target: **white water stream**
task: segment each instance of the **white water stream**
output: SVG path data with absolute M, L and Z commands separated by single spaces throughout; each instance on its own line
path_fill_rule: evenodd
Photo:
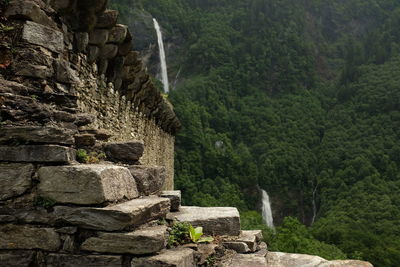
M 269 198 L 269 197 L 266 191 L 261 189 L 262 195 L 262 216 L 264 220 L 268 227 L 273 228 L 274 228 L 272 212 L 271 208 L 271 204 Z
M 164 45 L 163 41 L 162 34 L 160 27 L 156 19 L 154 18 L 153 17 L 154 26 L 157 33 L 158 42 L 160 59 L 161 67 L 161 73 L 162 81 L 164 89 L 164 92 L 167 93 L 169 92 L 169 85 L 166 60 Z

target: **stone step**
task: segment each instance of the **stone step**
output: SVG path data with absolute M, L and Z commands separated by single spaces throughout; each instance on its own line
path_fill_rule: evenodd
M 237 238 L 231 239 L 226 240 L 228 241 L 223 242 L 223 244 L 226 248 L 234 250 L 239 253 L 243 253 L 254 252 L 258 250 L 258 246 L 262 239 L 262 231 L 260 230 L 243 230 Z
M 162 250 L 164 249 L 168 240 L 167 226 L 153 226 L 127 233 L 104 233 L 100 232 L 97 237 L 92 237 L 83 242 L 81 248 L 82 250 L 107 253 L 140 255 L 151 254 Z
M 194 256 L 194 250 L 187 248 L 177 248 L 175 249 L 165 250 L 155 256 L 138 258 L 133 258 L 131 262 L 131 266 L 144 267 L 196 267 Z
M 177 211 L 179 211 L 181 204 L 181 192 L 180 190 L 177 190 L 173 191 L 162 191 L 160 195 L 160 196 L 165 198 L 169 198 L 171 202 L 171 210 L 172 212 Z
M 238 236 L 240 233 L 240 218 L 238 210 L 236 208 L 228 207 L 200 207 L 182 206 L 179 212 L 174 212 L 167 215 L 167 219 L 172 220 L 176 220 L 182 222 L 186 222 L 191 224 L 195 227 L 199 226 L 203 227 L 203 233 L 210 235 L 221 235 Z
M 261 267 L 269 267 L 271 266 L 267 263 L 267 259 L 265 257 L 255 254 L 237 254 L 232 257 L 227 259 L 226 259 L 220 263 L 219 267 L 250 267 L 254 266 Z M 303 266 L 301 265 L 292 265 L 292 267 L 297 266 Z
M 119 231 L 132 229 L 138 226 L 153 220 L 164 218 L 170 209 L 170 203 L 169 199 L 156 197 L 145 197 L 143 198 L 136 199 L 123 203 L 109 206 L 104 208 L 86 207 L 77 208 L 62 206 L 58 206 L 54 207 L 54 213 L 58 222 L 65 223 L 78 226 L 82 228 L 106 231 Z
M 166 171 L 165 167 L 157 166 L 133 165 L 128 168 L 135 180 L 136 181 L 139 193 L 143 196 L 157 194 L 160 192 L 163 186 L 166 179 Z
M 38 186 L 38 192 L 40 197 L 52 199 L 58 203 L 66 203 L 84 205 L 100 204 L 109 201 L 118 201 L 124 199 L 132 199 L 138 197 L 138 193 L 135 181 L 127 168 L 113 165 L 103 165 L 91 164 L 89 165 L 53 166 L 40 168 L 38 172 L 40 182 Z

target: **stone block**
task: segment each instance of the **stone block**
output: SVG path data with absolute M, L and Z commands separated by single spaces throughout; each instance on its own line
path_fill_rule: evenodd
M 35 162 L 58 163 L 72 163 L 75 159 L 75 150 L 71 148 L 67 147 L 60 146 L 54 145 L 22 145 L 14 147 L 8 146 L 0 146 L 0 161 L 13 162 Z
M 15 74 L 19 76 L 23 76 L 28 77 L 45 79 L 53 76 L 54 75 L 54 71 L 52 67 L 47 66 L 30 64 L 25 62 L 19 62 L 12 67 L 15 69 Z
M 79 266 L 84 267 L 122 267 L 123 261 L 123 256 L 99 255 L 81 255 L 59 254 L 53 254 L 53 253 L 46 256 L 46 267 L 75 267 Z
M 13 225 L 7 224 L 9 225 L 0 225 L 0 249 L 6 249 L 10 250 L 19 249 L 40 249 L 48 251 L 57 251 L 60 247 L 60 239 L 58 234 L 51 228 L 39 228 L 31 226 L 27 226 Z
M 164 218 L 170 208 L 170 204 L 169 199 L 153 197 L 147 197 L 145 198 L 135 199 L 120 204 L 108 206 L 104 208 L 87 207 L 77 208 L 62 206 L 58 206 L 54 207 L 54 213 L 59 222 L 78 226 L 82 228 L 106 231 L 115 231 L 128 230 L 153 220 Z
M 71 84 L 77 83 L 80 81 L 77 72 L 70 67 L 70 63 L 64 60 L 57 60 L 56 63 L 56 77 L 57 81 L 62 83 Z
M 89 43 L 89 34 L 86 32 L 76 32 L 74 36 L 75 44 L 75 48 L 77 52 L 81 52 L 85 51 Z
M 91 63 L 95 62 L 97 59 L 100 51 L 99 47 L 93 45 L 89 45 L 88 48 L 88 62 Z
M 107 143 L 104 145 L 104 149 L 108 159 L 112 161 L 117 162 L 134 163 L 139 160 L 142 155 L 143 155 L 144 149 L 144 143 L 140 141 L 132 141 L 130 142 L 117 142 Z
M 168 219 L 191 223 L 195 227 L 199 226 L 203 226 L 203 233 L 210 235 L 223 235 L 238 236 L 240 233 L 240 219 L 238 210 L 236 208 L 228 207 L 196 207 L 182 206 L 179 212 L 170 213 L 167 217 Z
M 168 239 L 167 226 L 155 226 L 142 229 L 127 233 L 98 233 L 98 237 L 92 237 L 83 242 L 81 249 L 83 250 L 104 253 L 129 254 L 136 255 L 152 254 L 161 250 L 164 249 Z
M 46 26 L 33 22 L 27 21 L 24 26 L 22 35 L 22 39 L 27 42 L 32 44 L 41 46 L 50 50 L 57 53 L 61 53 L 64 48 L 64 40 L 63 33 Z
M 90 147 L 95 145 L 96 143 L 96 139 L 94 134 L 78 134 L 80 135 L 75 135 L 75 145 L 77 148 L 84 147 Z
M 162 197 L 170 199 L 171 203 L 171 211 L 179 211 L 179 210 L 181 203 L 181 192 L 180 190 L 176 190 L 174 191 L 162 191 L 160 195 L 160 197 Z
M 101 47 L 105 45 L 108 39 L 109 35 L 109 31 L 105 29 L 96 29 L 89 33 L 89 44 L 99 46 Z
M 220 263 L 220 267 L 248 267 L 252 266 L 263 267 L 271 267 L 272 265 L 267 264 L 267 262 L 266 258 L 259 255 L 251 254 L 237 254 L 232 257 L 227 259 Z M 304 266 L 302 265 L 290 265 L 290 267 L 299 266 Z M 273 265 L 276 267 L 285 267 L 282 265 L 276 265 L 278 266 Z
M 9 267 L 15 266 L 18 267 L 26 267 L 33 266 L 33 262 L 36 254 L 34 251 L 2 251 L 4 252 L 0 252 L 0 266 Z
M 4 200 L 10 198 L 21 195 L 28 190 L 31 186 L 31 178 L 33 174 L 34 170 L 34 166 L 30 164 L 0 164 L 0 200 Z
M 116 201 L 124 199 L 131 199 L 139 196 L 134 179 L 127 168 L 111 165 L 94 165 L 53 166 L 49 167 L 43 167 L 39 169 L 38 174 L 40 181 L 38 188 L 38 192 L 41 197 L 49 198 L 59 203 L 66 203 L 86 205 L 99 204 L 109 201 Z
M 97 17 L 97 21 L 96 28 L 111 28 L 117 23 L 118 15 L 118 11 L 114 10 L 107 10 Z
M 242 242 L 223 242 L 223 246 L 228 249 L 230 249 L 236 251 L 238 253 L 247 253 L 251 251 L 246 243 Z
M 12 0 L 6 10 L 5 15 L 8 18 L 20 18 L 33 21 L 40 24 L 48 26 L 53 28 L 57 28 L 57 24 L 49 17 L 46 14 L 40 7 L 38 4 L 33 1 L 27 0 Z
M 109 35 L 108 42 L 111 43 L 117 43 L 117 44 L 121 43 L 126 39 L 128 28 L 128 26 L 120 24 L 117 24 L 110 30 Z
M 249 249 L 253 252 L 255 252 L 257 249 L 258 244 L 261 240 L 263 236 L 262 235 L 262 231 L 260 230 L 249 230 L 245 231 L 241 231 L 241 233 L 239 237 L 234 241 L 238 242 L 242 242 L 248 245 Z
M 73 137 L 75 133 L 74 131 L 68 129 L 53 127 L 29 126 L 5 126 L 0 128 L 0 143 L 2 144 L 7 143 L 11 141 L 13 142 L 32 143 L 55 144 L 59 144 L 70 145 L 74 144 L 74 139 Z
M 126 57 L 125 61 L 125 65 L 127 66 L 136 65 L 139 63 L 139 52 L 135 51 L 130 51 Z
M 115 57 L 117 55 L 118 51 L 118 46 L 113 44 L 107 44 L 103 46 L 100 51 L 100 57 L 106 59 L 111 59 Z
M 194 258 L 194 250 L 187 248 L 179 248 L 173 249 L 163 251 L 157 255 L 149 257 L 137 258 L 133 258 L 131 262 L 132 267 L 133 266 L 159 267 L 194 267 L 196 266 Z
M 156 194 L 160 192 L 164 184 L 166 177 L 166 172 L 165 167 L 157 166 L 153 166 L 133 165 L 128 168 L 135 180 L 137 184 L 138 190 L 141 195 L 147 195 Z

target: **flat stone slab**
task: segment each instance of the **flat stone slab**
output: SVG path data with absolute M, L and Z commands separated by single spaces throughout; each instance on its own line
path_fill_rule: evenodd
M 179 209 L 181 205 L 181 192 L 180 190 L 176 190 L 174 191 L 162 191 L 160 195 L 160 197 L 162 197 L 170 199 L 171 203 L 171 210 L 172 212 L 177 211 L 179 211 Z
M 67 147 L 60 146 L 54 145 L 23 145 L 21 146 L 0 146 L 0 161 L 13 162 L 32 162 L 55 163 L 70 163 L 75 161 L 75 150 L 71 148 Z
M 223 261 L 219 266 L 222 267 L 250 267 L 254 266 L 261 267 L 270 267 L 270 266 L 267 262 L 266 258 L 258 255 L 252 254 L 237 254 L 232 257 Z M 291 265 L 291 267 L 298 266 L 303 266 L 301 265 Z
M 235 242 L 241 242 L 247 244 L 248 248 L 249 246 L 250 251 L 255 252 L 257 249 L 258 245 L 262 239 L 263 235 L 261 230 L 243 230 L 238 238 L 238 239 L 235 240 Z
M 92 237 L 88 239 L 82 244 L 81 249 L 84 250 L 98 252 L 122 254 L 129 254 L 138 255 L 151 254 L 160 251 L 165 248 L 168 238 L 167 226 L 156 226 L 154 227 L 150 227 L 128 233 L 98 233 L 98 237 Z
M 129 170 L 134 178 L 137 184 L 138 190 L 141 195 L 149 195 L 156 194 L 160 192 L 163 186 L 166 179 L 166 172 L 165 167 L 157 166 L 134 165 L 129 167 Z
M 35 252 L 33 251 L 7 251 L 3 252 L 0 252 L 0 266 L 10 266 L 27 267 L 32 266 L 33 261 L 35 256 Z
M 0 200 L 4 200 L 13 197 L 21 195 L 31 187 L 31 178 L 33 174 L 34 168 L 33 164 L 20 164 L 16 163 L 12 164 L 8 164 L 2 163 L 4 164 L 0 164 Z
M 171 220 L 177 220 L 183 222 L 187 222 L 191 224 L 195 227 L 199 226 L 203 227 L 203 233 L 210 235 L 221 235 L 238 236 L 240 233 L 240 218 L 238 210 L 236 208 L 228 207 L 196 207 L 182 206 L 179 212 L 172 213 L 168 214 L 167 218 Z
M 80 255 L 58 254 L 53 254 L 53 253 L 46 256 L 46 267 L 61 267 L 59 266 L 68 267 L 75 267 L 79 266 L 84 267 L 122 267 L 123 261 L 123 256 L 95 255 Z
M 0 225 L 0 249 L 6 249 L 10 250 L 21 249 L 40 249 L 48 251 L 55 251 L 59 249 L 60 245 L 60 238 L 58 234 L 51 228 L 39 228 L 27 226 L 13 225 L 9 224 L 7 225 Z
M 106 231 L 115 231 L 128 230 L 147 222 L 165 217 L 170 208 L 170 202 L 168 199 L 155 197 L 147 197 L 145 198 L 135 199 L 127 202 L 102 208 L 86 207 L 78 208 L 74 208 L 62 206 L 58 206 L 54 207 L 54 214 L 60 222 L 78 226 L 82 228 Z
M 247 253 L 251 251 L 247 244 L 243 242 L 223 242 L 223 246 L 228 249 L 230 249 L 236 251 L 238 253 Z
M 141 258 L 133 258 L 131 262 L 131 266 L 135 266 L 158 267 L 194 267 L 196 266 L 194 258 L 194 250 L 187 248 L 178 248 L 176 249 L 164 250 L 159 254 L 154 256 Z
M 104 145 L 104 149 L 108 159 L 115 162 L 120 162 L 133 163 L 139 160 L 142 155 L 143 155 L 144 149 L 144 143 L 140 141 L 133 141 L 131 142 L 121 142 L 107 143 Z
M 22 39 L 27 42 L 32 44 L 41 46 L 50 50 L 54 52 L 61 53 L 64 48 L 64 37 L 62 33 L 49 27 L 30 21 L 27 21 L 23 28 Z
M 38 186 L 38 192 L 41 197 L 49 198 L 59 203 L 66 203 L 86 205 L 93 204 L 100 204 L 109 201 L 116 201 L 124 199 L 132 199 L 138 197 L 138 193 L 135 181 L 127 168 L 113 165 L 103 165 L 92 164 L 88 165 L 56 166 L 40 168 L 38 172 L 40 182 Z
M 53 127 L 27 126 L 16 126 L 14 127 L 1 127 L 0 132 L 0 143 L 3 143 L 13 141 L 38 143 L 51 144 L 61 144 L 70 145 L 74 144 L 74 139 L 73 137 L 75 133 L 74 131 L 68 129 L 64 129 Z

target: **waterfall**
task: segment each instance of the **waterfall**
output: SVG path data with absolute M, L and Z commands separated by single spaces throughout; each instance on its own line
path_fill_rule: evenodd
M 268 227 L 273 228 L 274 228 L 272 213 L 271 206 L 270 202 L 269 197 L 266 191 L 261 189 L 262 195 L 262 216 L 264 220 Z
M 162 33 L 159 25 L 156 19 L 154 18 L 153 17 L 154 26 L 157 33 L 158 42 L 160 59 L 161 67 L 161 73 L 162 81 L 164 88 L 164 92 L 167 93 L 169 92 L 169 84 L 167 70 L 166 58 L 165 53 L 163 41 L 162 37 Z

